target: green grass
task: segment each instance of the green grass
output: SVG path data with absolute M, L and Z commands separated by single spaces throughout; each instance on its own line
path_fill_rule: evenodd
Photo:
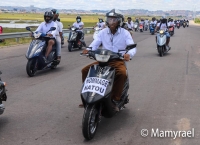
M 200 25 L 200 19 L 198 18 L 196 18 L 195 21 L 195 23 L 199 23 Z

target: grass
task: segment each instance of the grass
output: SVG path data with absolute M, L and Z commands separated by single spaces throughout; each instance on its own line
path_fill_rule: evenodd
M 199 23 L 200 25 L 200 19 L 198 18 L 196 18 L 195 21 L 195 23 Z
M 37 23 L 44 21 L 43 14 L 37 13 L 0 13 L 0 23 L 4 22 L 1 20 L 20 20 L 15 22 L 17 23 L 21 23 L 24 22 L 28 20 L 36 21 L 40 21 Z M 90 27 L 94 26 L 97 22 L 99 17 L 105 18 L 104 17 L 106 16 L 98 15 L 89 15 L 83 14 L 82 16 L 81 14 L 82 20 L 84 23 L 84 27 Z M 76 20 L 76 16 L 78 15 L 72 14 L 63 14 L 61 13 L 59 17 L 60 17 L 62 24 L 63 22 L 64 29 L 66 29 L 70 26 L 67 25 L 72 25 Z M 3 31 L 3 33 L 7 33 L 22 32 L 26 32 L 25 28 L 4 28 Z M 5 42 L 1 43 L 0 42 L 0 46 L 14 45 L 17 44 L 16 39 L 6 39 Z M 29 43 L 31 39 L 32 38 L 20 38 L 19 41 L 19 43 Z M 153 17 L 142 16 L 141 17 L 142 18 L 146 19 L 146 18 L 150 19 Z M 135 21 L 135 17 L 133 16 L 131 16 L 133 21 Z M 129 16 L 126 16 L 125 21 L 126 19 Z M 37 28 L 33 28 L 34 31 Z M 155 18 L 159 18 L 161 17 L 157 17 Z M 141 16 L 137 16 L 138 17 L 140 17 Z M 31 21 L 30 23 L 32 23 Z

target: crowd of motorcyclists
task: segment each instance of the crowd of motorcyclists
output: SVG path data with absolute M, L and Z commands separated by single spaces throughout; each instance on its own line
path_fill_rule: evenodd
M 124 84 L 126 84 L 128 79 L 126 68 L 125 61 L 130 61 L 135 54 L 137 50 L 134 44 L 133 38 L 134 34 L 133 31 L 139 31 L 141 32 L 149 30 L 151 34 L 157 33 L 156 38 L 158 52 L 161 53 L 161 48 L 163 52 L 168 52 L 171 48 L 169 45 L 170 41 L 170 37 L 174 34 L 175 27 L 180 28 L 180 26 L 187 27 L 189 26 L 189 21 L 184 19 L 185 20 L 174 20 L 171 18 L 161 17 L 161 19 L 156 19 L 154 16 L 151 20 L 140 18 L 136 18 L 134 23 L 131 17 L 127 17 L 127 19 L 125 19 L 124 15 L 118 10 L 113 9 L 106 14 L 105 23 L 103 18 L 98 18 L 98 21 L 94 28 L 96 32 L 93 42 L 87 48 L 84 38 L 84 23 L 82 20 L 81 16 L 78 15 L 75 19 L 76 20 L 70 28 L 74 32 L 70 32 L 68 40 L 68 47 L 70 46 L 69 50 L 74 47 L 86 48 L 81 53 L 85 55 L 89 55 L 97 60 L 96 62 L 86 66 L 82 70 L 82 79 L 83 85 L 89 74 L 92 66 L 97 66 L 103 69 L 99 72 L 105 75 L 112 71 L 108 69 L 104 72 L 105 66 L 108 67 L 108 66 L 115 69 L 113 80 L 112 92 L 109 94 L 111 99 L 111 106 L 116 112 L 120 111 L 121 107 L 127 102 L 127 95 L 125 100 L 122 101 L 122 96 L 124 89 Z M 59 10 L 53 9 L 44 13 L 44 23 L 43 21 L 33 33 L 29 28 L 26 29 L 31 31 L 31 36 L 43 40 L 41 41 L 33 40 L 31 43 L 26 56 L 28 59 L 27 68 L 27 72 L 29 76 L 33 76 L 37 70 L 49 68 L 54 68 L 60 63 L 61 59 L 61 49 L 63 33 L 63 25 L 60 21 L 59 16 Z M 166 41 L 162 46 L 157 42 L 161 35 L 166 36 Z M 99 85 L 99 84 L 95 86 L 95 83 L 93 83 L 93 88 L 85 87 L 90 93 L 94 87 L 97 94 Z M 82 103 L 78 106 L 87 108 L 87 101 L 84 101 L 84 97 L 82 97 Z M 106 62 L 106 55 L 119 55 L 120 56 L 113 59 L 108 58 Z M 100 46 L 107 51 L 97 52 Z M 85 138 L 92 139 L 92 133 L 88 136 L 84 134 Z M 99 73 L 97 76 L 105 82 L 105 77 L 100 77 Z M 99 55 L 105 55 L 105 56 L 100 59 L 96 57 L 102 57 Z M 88 91 L 82 91 L 82 95 Z M 92 52 L 97 54 L 93 55 L 92 56 Z M 128 45 L 130 49 L 126 49 Z M 42 45 L 45 48 L 41 48 Z M 102 63 L 108 62 L 105 64 Z

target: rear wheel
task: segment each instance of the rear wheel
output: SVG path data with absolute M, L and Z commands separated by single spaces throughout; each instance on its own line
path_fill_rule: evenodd
M 71 52 L 72 50 L 72 43 L 70 41 L 68 44 L 68 51 Z
M 85 110 L 84 113 L 82 123 L 82 132 L 85 139 L 90 140 L 93 138 L 97 130 L 98 124 L 99 122 L 98 111 L 95 105 L 87 105 Z
M 30 59 L 32 60 L 28 60 L 26 67 L 27 74 L 31 77 L 33 77 L 35 74 L 37 70 L 36 65 L 36 60 L 34 59 Z

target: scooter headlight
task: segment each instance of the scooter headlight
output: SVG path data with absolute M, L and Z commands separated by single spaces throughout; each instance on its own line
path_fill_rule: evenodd
M 110 57 L 110 55 L 105 55 L 95 54 L 95 57 L 97 61 L 102 62 L 108 62 L 108 61 Z
M 161 34 L 164 34 L 164 31 L 162 30 L 161 29 L 159 33 Z

